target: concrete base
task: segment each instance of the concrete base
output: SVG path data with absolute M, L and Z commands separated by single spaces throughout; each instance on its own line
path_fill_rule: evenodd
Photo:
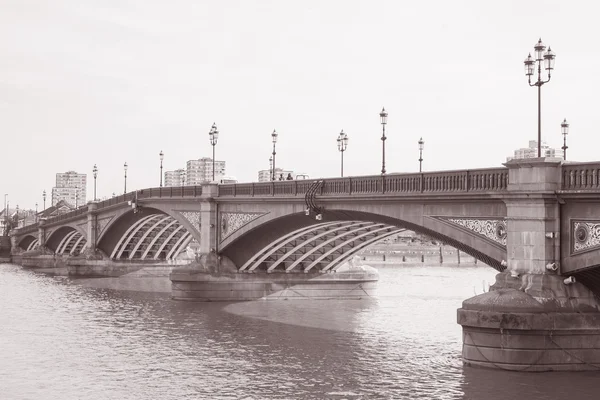
M 198 301 L 238 301 L 264 299 L 268 300 L 315 299 L 359 299 L 370 297 L 376 286 L 379 276 L 376 270 L 368 266 L 352 267 L 344 271 L 333 273 L 323 273 L 319 272 L 309 273 L 297 272 L 293 273 L 275 272 L 238 273 L 227 264 L 227 260 L 219 260 L 219 262 L 225 262 L 220 272 L 215 271 L 215 266 L 207 255 L 208 260 L 204 258 L 197 264 L 186 267 L 173 269 L 170 277 L 172 284 L 172 298 L 177 300 Z
M 128 261 L 114 261 L 100 257 L 80 257 L 58 256 L 51 254 L 38 254 L 34 255 L 22 254 L 12 255 L 12 263 L 19 265 L 25 268 L 35 269 L 35 271 L 54 275 L 65 275 L 77 277 L 101 277 L 105 278 L 112 277 L 119 277 L 125 275 L 132 277 L 168 277 L 174 265 L 163 263 L 140 261 L 126 262 Z
M 513 279 L 507 271 L 497 275 L 495 284 L 490 288 L 490 292 L 465 300 L 462 308 L 458 310 L 458 322 L 463 328 L 463 362 L 468 365 L 516 371 L 575 371 L 600 369 L 600 305 L 594 295 L 580 283 L 565 285 L 563 281 L 564 277 L 546 274 L 525 275 Z

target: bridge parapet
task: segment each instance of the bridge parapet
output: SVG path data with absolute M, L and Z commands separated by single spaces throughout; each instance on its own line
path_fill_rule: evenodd
M 464 170 L 421 173 L 395 174 L 380 176 L 367 176 L 313 180 L 276 181 L 268 182 L 219 185 L 218 197 L 229 197 L 248 196 L 252 197 L 267 196 L 304 196 L 317 181 L 323 182 L 317 194 L 322 195 L 342 195 L 363 194 L 367 195 L 388 194 L 418 194 L 468 192 L 476 191 L 485 192 L 504 192 L 508 189 L 508 168 L 494 168 L 490 169 Z
M 149 188 L 131 192 L 95 203 L 96 207 L 94 211 L 99 212 L 104 209 L 136 199 L 159 198 L 191 198 L 202 196 L 202 186 L 186 186 L 184 187 L 167 187 Z M 45 219 L 45 224 L 48 225 L 79 218 L 89 212 L 89 205 L 86 205 L 69 212 Z M 37 231 L 39 226 L 39 222 L 15 230 L 15 235 L 21 235 L 31 233 Z
M 563 164 L 562 169 L 562 184 L 561 186 L 562 190 L 600 190 L 600 163 L 596 162 L 592 162 L 586 163 Z

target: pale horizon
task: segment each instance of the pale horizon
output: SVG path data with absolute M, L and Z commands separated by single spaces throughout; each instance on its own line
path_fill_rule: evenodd
M 11 208 L 42 209 L 42 190 L 47 192 L 46 206 L 50 205 L 56 173 L 71 171 L 87 174 L 87 200 L 93 199 L 93 164 L 98 166 L 97 192 L 99 199 L 123 192 L 123 162 L 128 162 L 127 191 L 159 186 L 159 151 L 164 151 L 164 171 L 184 168 L 187 160 L 213 156 L 208 133 L 214 121 L 220 133 L 215 159 L 226 161 L 226 174 L 242 182 L 257 181 L 259 170 L 268 169 L 272 148 L 271 131 L 278 130 L 276 166 L 317 177 L 335 177 L 340 175 L 340 157 L 335 141 L 342 128 L 350 139 L 344 156 L 344 176 L 377 175 L 381 170 L 381 127 L 378 114 L 383 106 L 389 114 L 386 135 L 386 172 L 418 172 L 418 139 L 425 140 L 423 171 L 500 167 L 514 151 L 537 139 L 537 89 L 528 86 L 522 62 L 539 38 L 557 54 L 551 81 L 542 87 L 542 140 L 555 149 L 563 146 L 560 124 L 565 117 L 569 123 L 567 161 L 594 161 L 598 116 L 594 106 L 600 83 L 594 77 L 600 63 L 596 48 L 595 16 L 587 2 L 548 1 L 485 3 L 474 1 L 399 2 L 395 1 L 304 1 L 175 1 L 170 3 L 147 1 L 55 0 L 51 5 L 38 0 L 0 0 L 0 46 L 4 61 L 0 66 L 0 127 L 5 150 L 0 164 L 4 172 L 0 194 L 7 193 Z

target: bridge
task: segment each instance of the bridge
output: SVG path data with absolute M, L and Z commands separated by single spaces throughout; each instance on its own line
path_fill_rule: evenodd
M 318 276 L 325 277 L 319 283 L 330 289 L 338 281 L 335 273 L 362 249 L 377 241 L 406 229 L 434 237 L 469 254 L 501 272 L 492 292 L 466 301 L 458 315 L 465 334 L 464 360 L 468 363 L 495 367 L 499 363 L 522 365 L 505 361 L 524 351 L 483 354 L 482 348 L 504 348 L 505 342 L 481 345 L 474 341 L 488 341 L 506 329 L 505 322 L 495 322 L 488 326 L 482 320 L 495 313 L 518 312 L 524 319 L 514 329 L 528 332 L 537 324 L 541 312 L 599 315 L 600 277 L 600 163 L 562 163 L 559 159 L 539 158 L 509 161 L 501 168 L 309 180 L 156 188 L 143 189 L 100 202 L 92 202 L 74 211 L 19 229 L 12 236 L 15 255 L 24 263 L 65 262 L 72 274 L 101 273 L 116 275 L 147 265 L 159 264 L 176 265 L 171 275 L 174 297 L 180 299 L 232 299 L 262 297 L 267 287 L 300 287 Z M 540 362 L 538 370 L 580 368 L 591 363 L 550 359 Z M 572 323 L 578 337 L 591 326 L 586 322 Z M 549 321 L 536 331 L 542 332 L 538 340 L 547 340 Z M 244 289 L 249 282 L 262 285 L 260 289 Z M 600 361 L 600 343 L 591 354 Z M 240 297 L 233 292 L 239 291 L 246 293 Z

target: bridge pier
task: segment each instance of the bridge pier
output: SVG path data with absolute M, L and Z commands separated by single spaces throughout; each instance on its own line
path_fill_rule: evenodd
M 458 312 L 458 322 L 463 328 L 463 362 L 468 365 L 518 371 L 559 371 L 596 370 L 600 368 L 600 304 L 596 296 L 585 286 L 560 275 L 560 210 L 556 192 L 561 186 L 560 160 L 544 158 L 535 159 L 513 160 L 505 164 L 509 169 L 509 194 L 504 200 L 507 206 L 507 270 L 497 275 L 495 284 L 490 287 L 490 292 L 465 300 Z

